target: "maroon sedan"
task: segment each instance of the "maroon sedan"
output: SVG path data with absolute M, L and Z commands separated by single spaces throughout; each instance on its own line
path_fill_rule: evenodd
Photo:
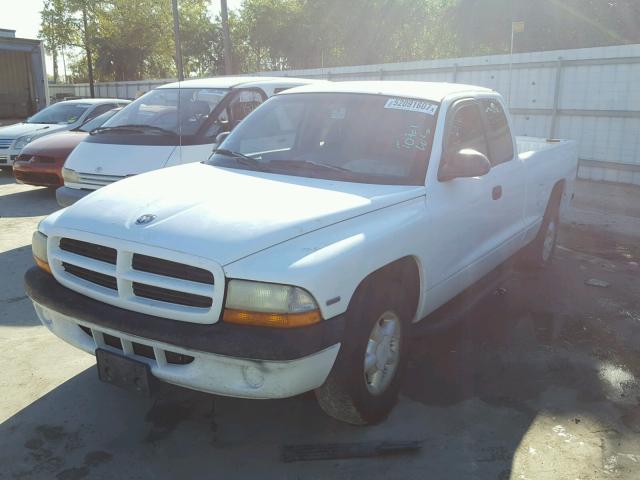
M 73 130 L 49 135 L 33 141 L 25 146 L 20 153 L 13 165 L 13 171 L 17 182 L 36 186 L 57 187 L 64 185 L 64 181 L 61 175 L 61 171 L 66 159 L 73 149 L 94 129 L 99 127 L 122 108 L 115 108 L 89 121 L 83 125 Z

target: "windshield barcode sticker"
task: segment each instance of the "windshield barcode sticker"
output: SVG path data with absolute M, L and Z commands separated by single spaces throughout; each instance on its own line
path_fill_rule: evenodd
M 437 105 L 424 101 L 411 99 L 397 98 L 389 98 L 384 107 L 386 109 L 393 109 L 404 110 L 423 113 L 431 115 L 435 115 L 437 109 Z

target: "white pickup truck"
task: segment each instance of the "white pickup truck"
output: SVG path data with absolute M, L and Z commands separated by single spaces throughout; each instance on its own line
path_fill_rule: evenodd
M 483 88 L 453 84 L 383 81 L 331 83 L 303 86 L 275 95 L 249 115 L 208 161 L 160 170 L 117 182 L 44 219 L 34 234 L 33 251 L 37 266 L 26 272 L 26 289 L 43 324 L 62 339 L 97 357 L 100 379 L 148 394 L 157 379 L 205 392 L 245 398 L 283 398 L 314 390 L 323 409 L 335 418 L 358 425 L 382 420 L 395 403 L 406 363 L 411 322 L 431 322 L 430 314 L 516 254 L 531 265 L 544 266 L 552 259 L 561 208 L 569 198 L 577 165 L 576 145 L 573 141 L 526 138 L 514 140 L 501 95 Z

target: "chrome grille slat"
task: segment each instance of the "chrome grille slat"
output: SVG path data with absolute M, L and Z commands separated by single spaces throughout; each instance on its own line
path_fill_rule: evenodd
M 94 174 L 82 172 L 78 172 L 80 183 L 91 185 L 105 186 L 122 179 L 127 177 L 123 176 L 104 175 L 98 174 Z
M 224 285 L 222 268 L 213 262 L 201 259 L 190 259 L 188 255 L 151 248 L 150 252 L 143 246 L 144 252 L 137 252 L 138 244 L 116 241 L 119 248 L 122 243 L 129 245 L 118 249 L 111 238 L 85 238 L 85 234 L 77 238 L 66 236 L 50 237 L 48 253 L 53 274 L 60 283 L 92 298 L 127 309 L 170 319 L 200 323 L 216 323 L 221 312 L 223 291 L 216 289 L 216 284 Z M 171 256 L 172 260 L 164 259 L 163 255 Z
M 204 269 L 171 261 L 139 254 L 133 254 L 132 266 L 136 270 L 157 274 L 195 282 L 214 285 L 214 278 L 212 273 Z
M 113 276 L 107 275 L 71 264 L 63 262 L 62 267 L 68 272 L 73 275 L 95 284 L 114 290 L 118 289 L 117 288 L 116 278 Z
M 113 264 L 114 266 L 116 263 L 117 252 L 115 249 L 101 245 L 67 238 L 63 238 L 60 242 L 60 248 L 63 250 L 80 255 Z
M 162 288 L 167 288 L 171 290 L 175 290 L 202 296 L 207 296 L 211 292 L 211 287 L 195 282 L 169 277 L 165 277 L 161 275 L 133 270 L 121 272 L 120 277 L 130 281 L 154 286 Z
M 178 291 L 141 283 L 133 282 L 132 287 L 135 294 L 144 298 L 163 302 L 202 308 L 209 308 L 212 304 L 212 299 L 208 297 Z

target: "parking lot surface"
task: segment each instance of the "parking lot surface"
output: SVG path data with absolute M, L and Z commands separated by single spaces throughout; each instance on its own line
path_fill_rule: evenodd
M 216 397 L 169 386 L 155 399 L 143 399 L 97 381 L 94 358 L 60 341 L 40 325 L 23 288 L 22 274 L 32 264 L 29 240 L 40 219 L 58 208 L 52 190 L 16 185 L 11 175 L 0 174 L 0 361 L 0 478 L 84 479 L 89 478 L 346 478 L 575 480 L 640 478 L 640 222 L 640 190 L 580 182 L 573 208 L 562 231 L 554 265 L 544 272 L 515 272 L 498 291 L 488 297 L 453 331 L 415 340 L 401 398 L 388 420 L 375 427 L 356 427 L 338 423 L 322 413 L 312 394 L 280 401 L 254 401 Z M 421 440 L 421 451 L 377 458 L 284 463 L 280 457 L 283 445 L 372 441 Z M 593 278 L 606 287 L 587 285 Z

